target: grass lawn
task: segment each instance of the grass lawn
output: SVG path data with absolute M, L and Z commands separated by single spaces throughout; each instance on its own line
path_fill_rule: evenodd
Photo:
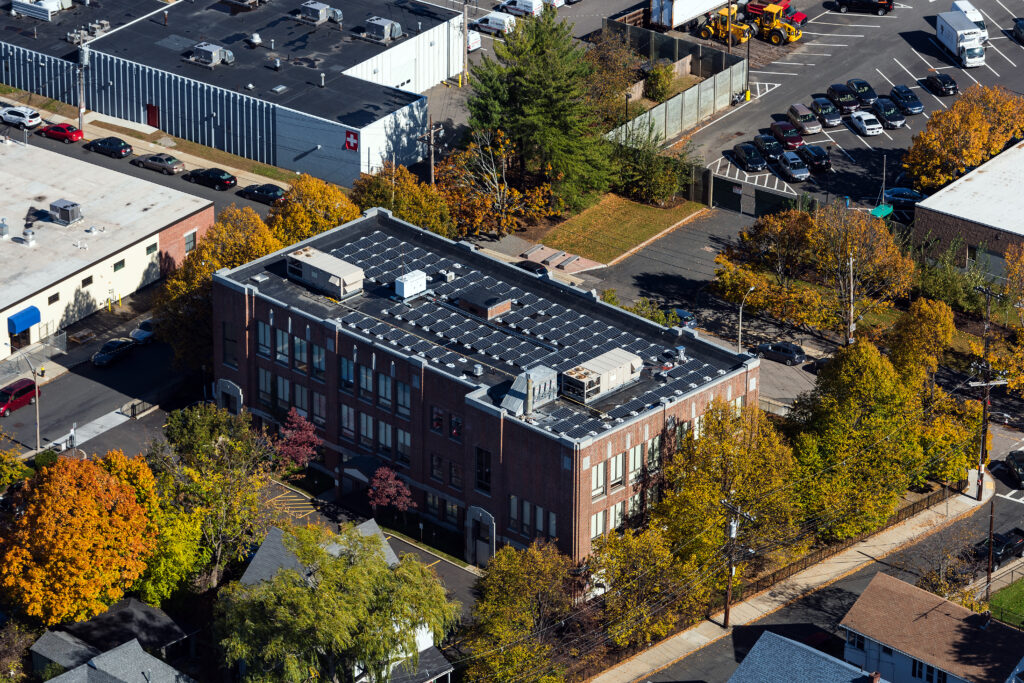
M 701 209 L 703 205 L 693 202 L 685 202 L 675 208 L 663 209 L 634 202 L 609 193 L 597 204 L 551 229 L 543 238 L 543 242 L 548 246 L 603 263 L 607 263 L 628 250 L 681 221 Z
M 1019 580 L 993 594 L 990 600 L 990 606 L 993 616 L 999 620 L 1019 626 L 1024 625 L 1024 580 Z

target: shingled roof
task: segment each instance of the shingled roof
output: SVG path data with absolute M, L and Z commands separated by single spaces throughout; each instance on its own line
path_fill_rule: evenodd
M 850 664 L 811 647 L 766 630 L 759 638 L 727 683 L 763 683 L 767 681 L 784 681 L 788 683 L 871 683 L 871 675 Z M 878 683 L 887 683 L 883 678 Z

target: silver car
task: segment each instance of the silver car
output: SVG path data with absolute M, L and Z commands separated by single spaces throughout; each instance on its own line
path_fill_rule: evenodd
M 802 159 L 794 152 L 790 151 L 786 151 L 780 157 L 778 163 L 780 168 L 789 180 L 800 182 L 807 180 L 810 176 L 810 170 Z
M 140 167 L 158 171 L 168 175 L 171 175 L 183 172 L 186 169 L 184 163 L 169 154 L 163 153 L 139 157 L 131 161 L 132 164 Z

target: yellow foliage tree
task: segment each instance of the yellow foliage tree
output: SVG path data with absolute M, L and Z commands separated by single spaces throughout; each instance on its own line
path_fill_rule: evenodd
M 448 205 L 435 186 L 421 182 L 404 166 L 385 162 L 381 170 L 374 174 L 363 174 L 354 182 L 352 198 L 364 211 L 373 207 L 382 207 L 391 210 L 397 218 L 447 237 L 453 237 L 455 233 Z
M 918 377 L 922 379 L 932 375 L 938 368 L 939 356 L 949 347 L 955 330 L 953 312 L 945 302 L 918 297 L 910 306 L 908 310 L 899 317 L 887 335 L 890 359 L 896 369 L 906 377 Z
M 267 222 L 274 236 L 284 245 L 290 245 L 331 229 L 359 217 L 359 209 L 338 186 L 306 174 L 301 174 L 292 184 L 281 203 L 272 207 L 267 218 Z

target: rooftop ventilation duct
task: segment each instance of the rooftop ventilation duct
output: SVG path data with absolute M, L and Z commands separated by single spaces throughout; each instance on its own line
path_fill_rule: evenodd
M 517 417 L 531 414 L 534 410 L 554 401 L 557 397 L 558 389 L 558 376 L 556 371 L 546 366 L 536 366 L 518 375 L 514 381 L 509 391 L 502 400 L 501 407 Z

